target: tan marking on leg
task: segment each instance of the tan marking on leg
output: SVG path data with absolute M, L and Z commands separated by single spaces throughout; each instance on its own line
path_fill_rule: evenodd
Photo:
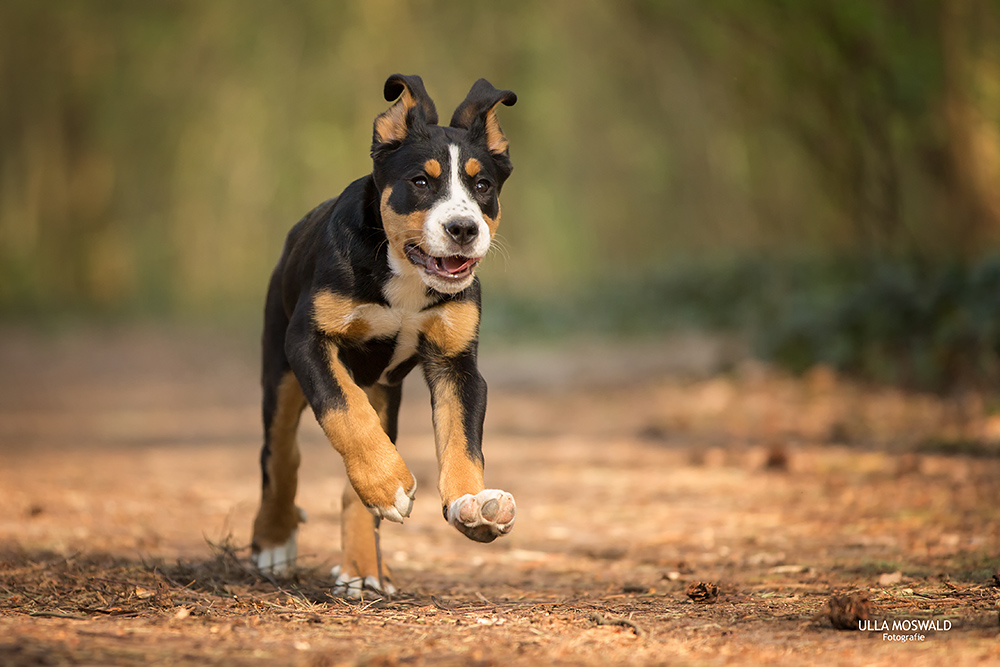
M 443 505 L 446 508 L 456 499 L 465 494 L 476 494 L 484 489 L 483 467 L 481 462 L 470 457 L 467 451 L 467 442 L 464 429 L 464 410 L 454 382 L 443 378 L 436 385 L 433 417 L 439 472 L 438 486 Z
M 379 417 L 380 424 L 384 432 L 388 432 L 388 410 L 389 404 L 386 390 L 384 386 L 377 384 L 364 388 L 365 393 L 371 405 Z
M 268 434 L 270 454 L 267 461 L 268 485 L 263 489 L 261 505 L 254 523 L 253 542 L 257 547 L 270 547 L 284 544 L 299 524 L 299 515 L 294 503 L 297 487 L 297 472 L 300 462 L 300 455 L 296 436 L 300 415 L 306 404 L 301 388 L 293 373 L 289 371 L 284 375 L 278 388 L 277 405 Z
M 482 167 L 481 163 L 475 158 L 471 158 L 466 161 L 465 166 L 465 171 L 469 177 L 475 177 L 480 171 Z
M 477 305 L 471 301 L 456 301 L 446 303 L 434 309 L 424 325 L 423 331 L 425 338 L 447 356 L 454 356 L 464 351 L 477 336 L 480 315 Z
M 378 521 L 365 506 L 351 484 L 346 484 L 342 496 L 342 508 L 341 531 L 343 553 L 339 578 L 349 580 L 357 578 L 365 579 L 372 577 L 378 580 L 382 590 L 386 589 L 385 584 L 390 582 L 389 568 L 382 561 L 378 532 Z M 389 403 L 385 387 L 377 384 L 364 389 L 370 403 L 378 415 L 382 429 L 386 432 L 389 418 Z
M 367 509 L 351 485 L 347 483 L 342 496 L 342 511 L 341 530 L 343 555 L 340 575 L 349 579 L 375 577 L 381 582 L 388 579 L 388 570 L 384 567 L 380 570 L 381 560 L 377 534 L 377 520 Z
M 343 458 L 349 480 L 366 505 L 390 508 L 395 505 L 397 489 L 412 490 L 413 477 L 381 426 L 381 419 L 370 403 L 365 391 L 356 384 L 345 366 L 339 361 L 337 345 L 330 343 L 328 349 L 331 371 L 346 399 L 346 407 L 330 410 L 320 416 L 319 422 L 334 448 Z
M 424 163 L 424 169 L 427 174 L 433 178 L 440 178 L 442 171 L 441 163 L 436 159 L 431 158 Z

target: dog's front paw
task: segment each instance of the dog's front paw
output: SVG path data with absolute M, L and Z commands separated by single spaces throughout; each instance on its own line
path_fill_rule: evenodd
M 446 513 L 447 520 L 470 539 L 480 542 L 490 542 L 512 530 L 516 517 L 516 504 L 511 494 L 501 490 L 487 489 L 475 495 L 466 494 L 453 501 L 447 508 Z
M 374 466 L 369 463 L 348 465 L 347 470 L 349 480 L 362 502 L 372 514 L 379 518 L 401 523 L 410 515 L 417 487 L 416 479 L 408 469 L 400 456 L 393 450 L 391 454 Z
M 416 480 L 411 476 L 412 481 L 408 489 L 403 486 L 397 487 L 394 499 L 391 505 L 371 505 L 366 503 L 367 509 L 378 518 L 383 519 L 387 519 L 394 522 L 402 523 L 404 518 L 408 517 L 411 512 L 416 492 Z

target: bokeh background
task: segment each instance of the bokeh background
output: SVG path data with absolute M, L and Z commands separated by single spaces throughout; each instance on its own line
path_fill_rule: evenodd
M 680 329 L 731 331 L 747 336 L 757 354 L 799 370 L 822 362 L 865 377 L 940 391 L 967 384 L 992 386 L 1000 376 L 1000 3 L 995 0 L 841 1 L 636 0 L 467 3 L 436 0 L 343 2 L 179 1 L 157 3 L 7 0 L 0 9 L 0 321 L 46 328 L 95 321 L 183 321 L 257 331 L 266 281 L 288 228 L 307 211 L 368 170 L 372 118 L 385 109 L 381 85 L 391 72 L 420 73 L 445 118 L 479 76 L 519 94 L 518 105 L 500 112 L 516 169 L 504 192 L 500 249 L 481 269 L 486 288 L 485 338 L 652 337 Z
M 323 664 L 550 664 L 787 663 L 799 655 L 818 664 L 1000 665 L 1000 133 L 1000 0 L 159 0 L 0 0 L 0 664 Z M 383 524 L 379 540 L 402 597 L 352 606 L 337 600 L 328 572 L 341 561 L 339 498 L 348 480 L 315 418 L 302 418 L 299 503 L 310 515 L 298 537 L 298 572 L 275 580 L 248 567 L 252 525 L 260 497 L 259 339 L 265 287 L 290 226 L 369 169 L 372 122 L 384 110 L 383 83 L 394 72 L 421 74 L 445 120 L 479 76 L 519 94 L 516 106 L 499 110 L 516 169 L 504 189 L 499 248 L 481 265 L 485 302 L 480 363 L 491 389 L 484 431 L 487 483 L 518 498 L 518 528 L 496 544 L 475 545 L 442 520 L 429 396 L 418 372 L 405 384 L 398 448 L 422 490 L 403 526 Z M 870 604 L 871 619 L 954 621 L 954 630 L 903 644 L 833 629 Z M 712 586 L 720 604 L 695 603 Z

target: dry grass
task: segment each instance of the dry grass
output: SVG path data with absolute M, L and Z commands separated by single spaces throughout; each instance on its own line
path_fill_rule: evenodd
M 267 578 L 248 567 L 246 541 L 256 501 L 256 393 L 252 364 L 200 342 L 193 352 L 176 343 L 134 335 L 107 342 L 73 339 L 68 350 L 20 341 L 16 363 L 0 355 L 0 439 L 0 663 L 7 665 L 486 665 L 823 663 L 834 664 L 979 664 L 999 661 L 1000 460 L 990 454 L 988 399 L 956 423 L 952 408 L 934 399 L 857 386 L 823 373 L 799 381 L 759 369 L 699 378 L 626 370 L 625 378 L 546 384 L 550 371 L 518 386 L 495 371 L 487 429 L 487 477 L 519 498 L 519 523 L 513 534 L 489 546 L 470 543 L 443 522 L 432 496 L 423 490 L 407 524 L 382 528 L 385 555 L 403 592 L 391 599 L 343 600 L 330 588 L 329 567 L 337 561 L 338 499 L 344 478 L 322 437 L 306 429 L 300 501 L 311 513 L 300 534 L 301 569 L 289 577 Z M 435 467 L 425 397 L 408 395 L 399 447 L 424 490 L 433 488 Z M 906 644 L 883 640 L 881 632 L 839 630 L 866 616 L 872 620 L 933 620 L 951 626 Z M 977 434 L 982 447 L 973 454 L 918 451 L 921 441 Z M 206 348 L 212 351 L 212 374 L 204 374 Z

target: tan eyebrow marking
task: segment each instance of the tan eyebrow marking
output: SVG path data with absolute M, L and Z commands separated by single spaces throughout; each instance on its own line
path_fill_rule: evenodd
M 429 159 L 424 164 L 424 171 L 430 176 L 434 178 L 440 177 L 442 170 L 440 162 L 435 159 Z
M 473 177 L 477 175 L 480 171 L 482 167 L 481 163 L 475 158 L 470 158 L 465 165 L 465 170 L 469 177 Z

